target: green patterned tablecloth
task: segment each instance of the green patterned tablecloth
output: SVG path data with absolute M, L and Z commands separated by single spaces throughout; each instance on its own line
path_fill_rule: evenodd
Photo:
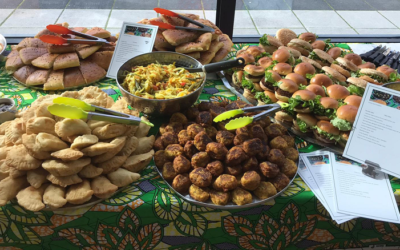
M 282 196 L 270 202 L 253 208 L 232 210 L 218 210 L 194 205 L 183 200 L 170 190 L 154 169 L 153 163 L 141 172 L 142 178 L 113 197 L 93 206 L 72 210 L 32 212 L 24 210 L 14 201 L 0 208 L 0 249 L 7 249 L 129 249 L 306 249 L 329 249 L 363 247 L 385 244 L 389 246 L 399 245 L 400 237 L 400 225 L 364 219 L 356 219 L 339 225 L 332 221 L 328 213 L 300 177 L 296 177 L 293 183 Z M 47 93 L 29 89 L 19 84 L 4 72 L 4 68 L 0 68 L 0 96 L 13 98 L 21 108 L 27 108 L 36 98 Z M 237 100 L 235 96 L 226 89 L 219 80 L 209 80 L 199 99 L 216 101 L 223 100 Z M 113 80 L 102 80 L 98 86 L 115 99 L 121 96 Z M 400 196 L 400 181 L 394 177 L 391 181 L 395 194 Z M 303 150 L 308 150 L 313 146 L 302 142 Z

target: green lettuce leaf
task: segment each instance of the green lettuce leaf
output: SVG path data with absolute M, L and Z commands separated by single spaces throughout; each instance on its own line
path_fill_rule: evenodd
M 270 83 L 274 83 L 272 84 L 276 83 L 276 82 L 272 75 L 274 73 L 266 71 L 265 72 L 265 81 Z
M 289 108 L 292 110 L 297 107 L 308 108 L 312 111 L 314 108 L 314 102 L 312 101 L 305 101 L 300 98 L 300 96 L 296 96 L 296 97 L 289 98 Z
M 321 60 L 318 56 L 313 50 L 311 53 L 310 51 L 309 57 L 310 59 L 315 60 Z
M 272 70 L 275 65 L 279 63 L 277 62 L 279 61 L 273 60 L 272 64 L 268 67 L 265 69 L 265 71 L 270 70 Z
M 321 97 L 321 96 L 318 95 L 314 100 L 314 105 L 313 114 L 317 115 L 318 116 L 326 116 L 330 119 L 333 119 L 335 116 L 336 110 L 334 109 L 326 109 L 322 106 L 320 101 Z
M 322 87 L 324 90 L 326 96 L 329 96 L 328 93 L 327 89 L 323 84 Z
M 335 60 L 331 63 L 334 64 L 338 65 L 339 63 Z
M 307 133 L 307 127 L 308 127 L 307 125 L 304 121 L 300 119 L 296 119 L 297 124 L 301 132 L 306 133 Z
M 265 104 L 269 104 L 273 103 L 271 99 L 270 100 L 269 96 L 266 96 L 264 92 L 257 92 L 255 95 L 255 97 L 256 99 L 261 101 L 265 103 Z
M 247 89 L 251 91 L 253 93 L 257 92 L 256 91 L 255 87 L 253 83 L 253 82 L 248 80 L 243 77 L 242 80 L 242 87 Z
M 260 58 L 268 56 L 269 56 L 271 55 L 267 52 L 262 52 L 261 54 L 255 57 L 255 61 L 257 62 Z
M 340 135 L 333 135 L 322 130 L 316 126 L 313 128 L 316 129 L 320 135 L 321 134 L 323 136 L 327 137 L 328 139 L 333 140 L 337 142 L 340 141 Z
M 316 75 L 314 74 L 306 74 L 306 78 L 310 80 Z
M 357 72 L 351 72 L 351 77 L 355 77 L 358 78 L 361 74 L 360 75 L 360 70 L 355 71 Z
M 341 119 L 337 117 L 335 119 L 331 120 L 331 124 L 337 128 L 342 131 L 349 131 L 353 128 L 352 127 L 351 123 L 345 120 Z
M 265 46 L 269 46 L 270 44 L 268 40 L 267 34 L 265 34 L 259 39 L 260 43 L 261 44 Z
M 349 91 L 351 95 L 355 95 L 360 96 L 362 97 L 364 93 L 365 89 L 362 88 L 354 85 L 352 84 L 348 87 L 347 88 Z
M 306 89 L 307 85 L 304 85 L 300 84 L 299 89 L 299 90 L 303 90 Z
M 295 65 L 302 63 L 302 60 L 299 58 L 295 60 Z
M 396 71 L 396 73 L 394 72 L 390 74 L 389 79 L 390 82 L 396 82 L 397 80 L 398 78 L 399 80 L 400 76 Z

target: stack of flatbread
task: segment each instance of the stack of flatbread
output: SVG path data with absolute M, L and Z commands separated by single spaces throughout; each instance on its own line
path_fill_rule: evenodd
M 175 51 L 179 53 L 183 53 L 193 57 L 198 60 L 203 64 L 218 62 L 224 59 L 231 50 L 233 44 L 228 35 L 222 33 L 222 31 L 214 24 L 208 20 L 199 18 L 199 16 L 194 14 L 180 14 L 214 29 L 216 30 L 212 33 L 196 32 L 184 30 L 164 29 L 159 28 L 156 37 L 154 47 L 154 51 Z M 162 15 L 160 17 L 149 19 L 143 19 L 138 23 L 148 24 L 153 20 L 170 24 L 176 26 L 182 26 L 194 28 L 200 28 L 197 26 L 187 22 L 179 18 Z
M 43 87 L 44 90 L 61 90 L 67 88 L 77 87 L 95 82 L 105 77 L 107 71 L 115 48 L 116 37 L 111 36 L 109 32 L 101 28 L 96 27 L 89 30 L 83 27 L 72 28 L 73 30 L 109 40 L 110 44 L 100 45 L 71 44 L 59 45 L 53 45 L 43 42 L 38 38 L 42 35 L 47 34 L 56 35 L 46 29 L 40 32 L 33 38 L 26 38 L 13 48 L 12 52 L 8 55 L 6 63 L 6 70 L 9 74 L 13 74 L 14 78 L 20 82 L 29 86 Z M 68 23 L 62 23 L 63 26 L 68 27 Z
M 57 95 L 47 95 L 39 98 L 33 103 L 30 108 L 18 114 L 15 120 L 6 122 L 0 125 L 0 207 L 16 197 L 19 204 L 27 210 L 38 211 L 46 207 L 55 209 L 70 204 L 83 204 L 95 197 L 103 199 L 109 197 L 115 193 L 118 188 L 126 186 L 140 178 L 139 172 L 148 165 L 154 154 L 152 148 L 155 140 L 154 136 L 147 136 L 150 127 L 142 122 L 139 126 L 133 126 L 102 121 L 73 119 L 66 119 L 51 115 L 47 109 Z M 127 104 L 122 98 L 116 102 L 97 87 L 91 86 L 78 91 L 65 91 L 61 96 L 79 99 L 91 104 L 132 115 L 139 115 L 134 111 L 129 109 Z

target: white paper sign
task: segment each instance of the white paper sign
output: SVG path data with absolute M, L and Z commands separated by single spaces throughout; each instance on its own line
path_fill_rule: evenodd
M 379 165 L 384 172 L 400 178 L 400 167 L 399 163 L 400 157 L 399 145 L 400 141 L 400 92 L 371 84 L 368 84 L 355 121 L 343 154 L 343 156 L 357 162 L 363 163 L 367 160 Z
M 107 77 L 116 79 L 119 68 L 127 61 L 133 57 L 141 54 L 148 53 L 152 51 L 156 36 L 158 28 L 158 26 L 140 24 L 134 23 L 130 23 L 124 22 L 121 30 L 113 56 L 111 62 L 110 66 L 107 73 Z

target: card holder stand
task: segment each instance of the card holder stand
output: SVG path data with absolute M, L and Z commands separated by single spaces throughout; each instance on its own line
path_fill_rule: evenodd
M 380 165 L 371 161 L 367 160 L 365 160 L 365 164 L 363 164 L 361 165 L 362 169 L 362 173 L 367 176 L 372 178 L 376 179 L 376 177 L 380 171 L 381 169 Z

